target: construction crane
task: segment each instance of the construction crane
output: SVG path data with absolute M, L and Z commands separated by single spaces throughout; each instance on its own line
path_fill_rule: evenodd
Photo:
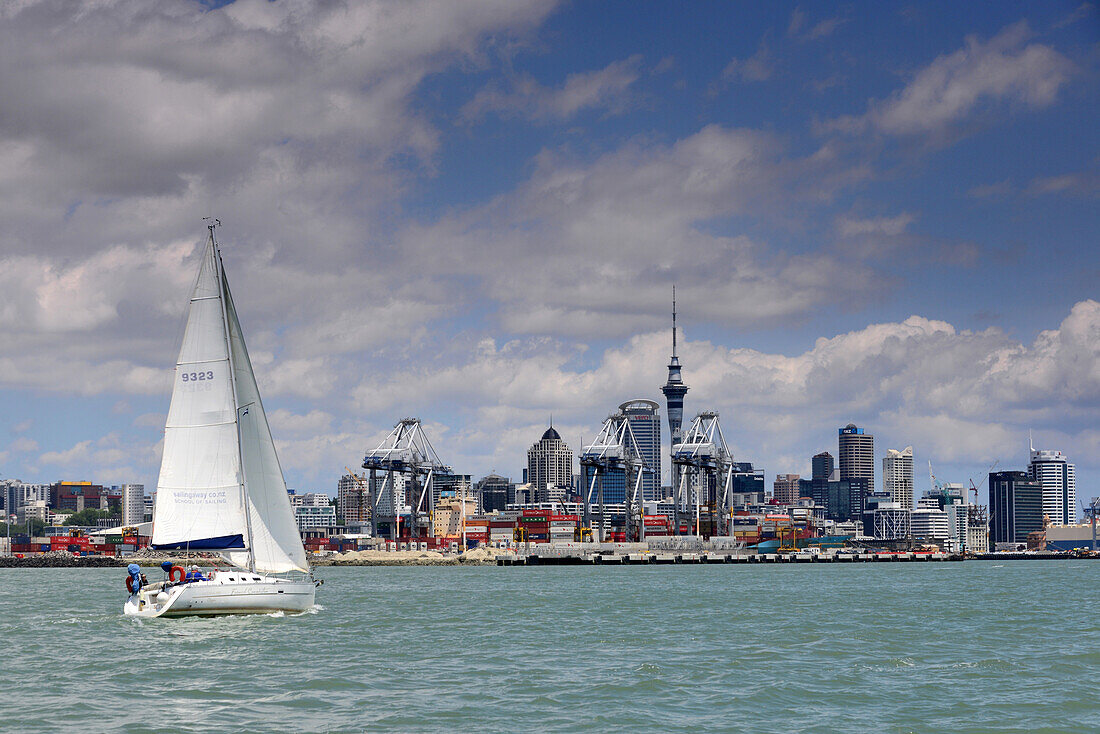
M 696 533 L 701 534 L 701 505 L 707 504 L 700 495 L 705 489 L 709 494 L 709 482 L 713 478 L 715 493 L 715 504 L 723 509 L 714 513 L 717 525 L 716 532 L 722 536 L 729 534 L 730 489 L 732 480 L 732 456 L 725 441 L 717 412 L 705 411 L 698 414 L 679 443 L 672 447 L 672 459 L 674 474 L 680 479 L 674 489 L 674 515 L 675 533 L 680 535 L 681 515 L 690 503 L 694 508 Z
M 584 527 L 591 527 L 591 499 L 594 491 L 599 507 L 599 542 L 606 541 L 607 518 L 603 487 L 603 478 L 611 471 L 621 471 L 624 475 L 625 534 L 628 541 L 644 540 L 644 507 L 641 495 L 641 485 L 643 472 L 651 470 L 645 460 L 625 414 L 620 410 L 607 418 L 593 443 L 583 448 L 580 459 L 583 472 L 591 477 L 588 487 L 582 492 L 584 519 Z
M 370 471 L 370 488 L 376 487 L 375 471 L 385 471 L 385 479 L 371 508 L 372 518 L 378 514 L 379 506 L 386 487 L 390 489 L 391 507 L 387 508 L 394 522 L 391 528 L 391 536 L 395 541 L 399 535 L 401 510 L 398 506 L 395 475 L 399 473 L 408 480 L 408 486 L 411 491 L 407 495 L 412 515 L 409 526 L 409 536 L 419 537 L 421 529 L 427 530 L 430 516 L 434 509 L 433 481 L 436 476 L 453 474 L 452 469 L 443 464 L 427 436 L 418 418 L 405 418 L 399 421 L 379 446 L 366 454 L 362 466 Z
M 985 482 L 992 470 L 999 464 L 999 460 L 995 460 L 988 468 L 979 483 L 975 485 L 973 478 L 970 478 L 970 490 L 974 495 L 974 505 L 978 504 L 978 491 Z

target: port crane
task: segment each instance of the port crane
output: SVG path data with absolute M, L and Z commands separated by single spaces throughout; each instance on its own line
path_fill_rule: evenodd
M 582 470 L 586 478 L 590 477 L 589 484 L 582 493 L 584 518 L 584 527 L 591 528 L 591 500 L 594 492 L 599 509 L 599 540 L 603 543 L 606 539 L 607 518 L 604 494 L 604 478 L 610 471 L 623 472 L 625 480 L 625 533 L 628 541 L 644 540 L 644 507 L 641 494 L 642 472 L 652 471 L 645 460 L 625 413 L 618 411 L 607 418 L 593 442 L 583 448 L 580 459 Z
M 443 464 L 424 430 L 419 418 L 409 417 L 400 420 L 376 448 L 365 455 L 362 466 L 370 471 L 370 487 L 376 487 L 376 472 L 381 471 L 385 473 L 383 483 L 371 508 L 373 519 L 377 514 L 387 485 L 390 490 L 390 506 L 387 514 L 395 521 L 391 527 L 391 536 L 395 540 L 399 537 L 401 509 L 398 505 L 395 475 L 400 474 L 406 478 L 407 496 L 412 515 L 409 527 L 410 536 L 419 537 L 422 530 L 427 531 L 430 515 L 435 509 L 433 480 L 438 476 L 454 474 L 451 467 Z
M 726 443 L 717 412 L 705 411 L 698 414 L 680 442 L 672 447 L 672 461 L 675 475 L 680 479 L 674 489 L 674 519 L 675 533 L 680 534 L 681 515 L 689 505 L 694 505 L 696 533 L 701 534 L 701 518 L 702 492 L 709 494 L 713 486 L 715 497 L 716 534 L 723 536 L 729 535 L 732 470 L 732 455 Z

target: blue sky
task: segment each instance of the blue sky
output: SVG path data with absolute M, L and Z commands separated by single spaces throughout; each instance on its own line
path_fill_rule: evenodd
M 1100 495 L 1100 136 L 1096 134 L 1100 13 L 1092 3 L 751 3 L 362 2 L 344 7 L 243 1 L 211 7 L 191 2 L 19 3 L 0 9 L 0 99 L 0 156 L 0 476 L 35 481 L 78 478 L 155 485 L 171 372 L 207 214 L 220 216 L 226 262 L 289 485 L 332 493 L 337 478 L 406 414 L 423 418 L 442 457 L 462 473 L 518 475 L 550 412 L 568 443 L 594 435 L 606 413 L 628 397 L 659 398 L 669 352 L 668 313 L 672 284 L 679 294 L 688 413 L 717 408 L 736 455 L 775 474 L 808 473 L 811 454 L 836 448 L 836 428 L 854 420 L 876 435 L 876 453 L 913 444 L 919 476 L 931 459 L 943 480 L 979 479 L 989 465 L 1023 469 L 1028 430 L 1042 447 L 1064 449 L 1078 465 L 1080 496 Z

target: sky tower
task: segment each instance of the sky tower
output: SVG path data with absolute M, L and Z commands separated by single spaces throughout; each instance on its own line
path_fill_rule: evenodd
M 670 428 L 670 447 L 682 442 L 683 399 L 689 387 L 684 384 L 680 373 L 681 367 L 676 352 L 677 340 L 675 286 L 673 286 L 673 299 L 672 354 L 668 367 L 668 379 L 666 383 L 661 389 L 666 398 L 668 420 Z

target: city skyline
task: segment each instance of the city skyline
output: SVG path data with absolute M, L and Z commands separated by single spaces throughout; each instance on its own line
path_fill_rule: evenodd
M 970 13 L 944 2 L 906 9 L 867 3 L 835 9 L 787 4 L 672 7 L 514 0 L 505 11 L 490 3 L 298 8 L 240 3 L 89 4 L 79 10 L 22 4 L 0 11 L 0 40 L 12 62 L 0 69 L 0 89 L 20 103 L 0 118 L 0 340 L 0 477 L 46 482 L 62 478 L 155 486 L 172 368 L 206 215 L 221 217 L 225 256 L 281 462 L 291 487 L 334 492 L 338 479 L 404 415 L 420 415 L 442 458 L 462 474 L 517 476 L 550 411 L 564 440 L 577 452 L 623 400 L 662 398 L 671 353 L 669 296 L 676 285 L 685 426 L 701 409 L 718 411 L 735 459 L 776 474 L 811 476 L 810 456 L 837 451 L 836 429 L 850 422 L 873 432 L 879 447 L 915 446 L 914 495 L 924 492 L 928 459 L 944 481 L 979 482 L 995 460 L 1003 470 L 1026 470 L 1028 431 L 1041 449 L 1061 450 L 1075 466 L 1077 504 L 1100 492 L 1100 305 L 1097 301 L 1100 145 L 1095 129 L 1097 8 L 1079 3 L 995 4 Z

